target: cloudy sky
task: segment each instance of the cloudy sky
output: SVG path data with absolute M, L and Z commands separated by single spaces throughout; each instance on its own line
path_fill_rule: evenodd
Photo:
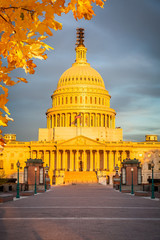
M 85 44 L 88 49 L 87 58 L 92 67 L 96 69 L 104 79 L 105 85 L 111 96 L 111 107 L 115 109 L 117 113 L 116 122 L 117 127 L 123 127 L 124 141 L 144 141 L 146 134 L 160 134 L 160 0 L 107 0 L 104 9 L 98 7 L 94 7 L 96 15 L 91 21 L 82 20 L 78 21 L 74 20 L 72 14 L 66 15 L 58 19 L 63 25 L 63 30 L 58 32 L 54 32 L 54 36 L 50 38 L 48 42 L 55 50 L 48 52 L 48 59 L 45 61 L 36 60 L 37 66 L 36 73 L 32 76 L 27 75 L 28 84 L 21 83 L 9 89 L 9 100 L 8 106 L 15 121 L 10 123 L 8 127 L 3 129 L 3 133 L 17 133 L 17 140 L 23 141 L 38 140 L 38 128 L 46 128 L 46 118 L 45 113 L 51 106 L 51 96 L 62 73 L 71 66 L 75 59 L 76 28 L 81 27 L 85 28 Z

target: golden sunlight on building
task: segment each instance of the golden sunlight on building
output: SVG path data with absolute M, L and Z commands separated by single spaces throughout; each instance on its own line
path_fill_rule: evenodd
M 12 177 L 16 176 L 16 163 L 18 159 L 21 163 L 21 182 L 23 182 L 23 169 L 28 158 L 42 159 L 49 166 L 50 184 L 97 182 L 101 177 L 105 177 L 108 183 L 112 184 L 112 178 L 115 173 L 115 165 L 121 166 L 123 159 L 129 158 L 133 159 L 136 158 L 141 161 L 142 169 L 142 181 L 144 184 L 151 175 L 151 171 L 149 168 L 150 161 L 148 156 L 153 156 L 155 165 L 155 178 L 160 178 L 160 144 L 156 135 L 146 135 L 146 142 L 129 142 L 123 141 L 123 137 L 122 128 L 115 128 L 115 121 L 116 113 L 114 109 L 110 108 L 110 99 L 111 97 L 105 87 L 104 82 L 100 74 L 87 63 L 86 55 L 87 49 L 84 44 L 84 30 L 80 28 L 77 32 L 76 60 L 69 69 L 64 72 L 60 78 L 57 87 L 52 96 L 52 107 L 46 111 L 47 121 L 47 128 L 39 129 L 39 139 L 35 142 L 16 142 L 16 136 L 10 135 L 6 135 L 7 144 L 0 156 L 1 171 L 5 172 L 6 176 Z

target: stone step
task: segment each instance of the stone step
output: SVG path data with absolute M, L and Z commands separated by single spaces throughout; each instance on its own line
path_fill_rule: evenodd
M 93 172 L 89 171 L 91 172 L 88 171 L 84 172 L 78 172 L 75 171 L 71 172 L 65 172 L 64 182 L 67 183 L 97 183 L 97 177 L 96 173 L 92 171 Z

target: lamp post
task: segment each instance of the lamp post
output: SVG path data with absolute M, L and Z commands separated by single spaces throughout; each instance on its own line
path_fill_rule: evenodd
M 151 164 L 152 172 L 152 190 L 151 199 L 155 199 L 154 190 L 154 169 L 153 171 L 154 167 L 154 163 L 152 160 Z
M 37 194 L 37 186 L 36 179 L 37 167 L 35 167 L 35 189 L 34 194 Z
M 135 169 L 131 168 L 132 179 L 131 190 L 131 194 L 134 194 L 133 185 L 133 172 L 134 170 Z
M 46 176 L 48 173 L 49 168 L 47 164 L 46 163 L 45 172 L 45 192 L 47 190 L 46 177 Z
M 121 171 L 119 172 L 120 174 L 120 185 L 119 190 L 121 193 Z
M 16 165 L 17 165 L 17 193 L 16 198 L 20 198 L 19 191 L 19 172 L 20 164 L 19 159 Z

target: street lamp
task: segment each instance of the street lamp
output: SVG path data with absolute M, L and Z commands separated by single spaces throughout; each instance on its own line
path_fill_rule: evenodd
M 19 172 L 20 164 L 19 159 L 16 165 L 17 165 L 17 193 L 16 198 L 20 198 L 19 191 Z
M 151 199 L 155 199 L 154 190 L 154 171 L 153 173 L 154 166 L 154 162 L 152 160 L 151 164 L 152 172 L 152 192 Z
M 37 186 L 36 179 L 37 167 L 35 167 L 35 189 L 34 194 L 37 194 Z
M 118 169 L 119 171 L 118 163 L 115 167 L 116 172 L 116 176 L 118 173 Z
M 133 173 L 134 169 L 132 168 L 131 167 L 132 179 L 131 192 L 131 194 L 134 194 L 133 185 Z
M 47 190 L 46 177 L 46 176 L 48 173 L 49 168 L 47 164 L 46 163 L 45 172 L 45 192 Z
M 119 172 L 120 176 L 120 185 L 119 190 L 121 193 L 121 171 Z

